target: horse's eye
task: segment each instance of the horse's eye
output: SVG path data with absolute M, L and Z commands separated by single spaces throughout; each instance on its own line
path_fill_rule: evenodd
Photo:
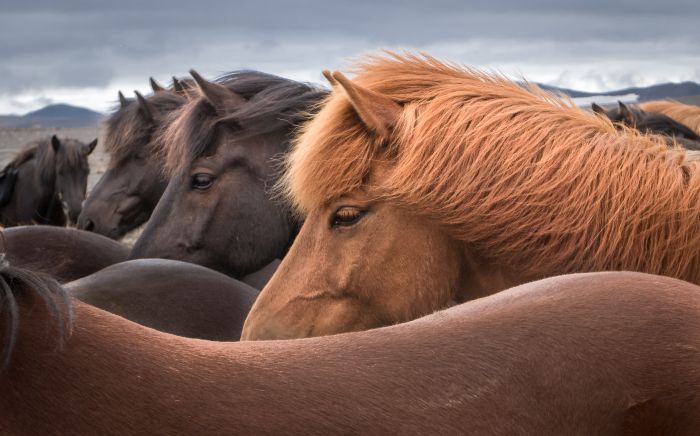
M 205 190 L 211 187 L 214 179 L 212 175 L 204 173 L 198 173 L 192 176 L 191 185 L 192 189 Z
M 331 223 L 332 227 L 347 227 L 351 226 L 355 224 L 365 215 L 366 211 L 364 211 L 355 207 L 345 206 L 338 209 L 334 214 L 332 218 Z

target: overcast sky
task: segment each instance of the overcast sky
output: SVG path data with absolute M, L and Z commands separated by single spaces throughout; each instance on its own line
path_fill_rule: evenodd
M 559 86 L 596 91 L 663 82 L 692 80 L 700 81 L 700 0 L 677 1 L 645 0 L 623 1 L 530 1 L 518 0 L 473 2 L 452 0 L 410 1 L 356 0 L 339 2 L 327 0 L 228 1 L 190 0 L 145 1 L 119 0 L 1 0 L 0 5 L 0 113 L 24 113 L 54 102 L 65 102 L 104 111 L 114 103 L 117 91 L 149 90 L 147 79 L 151 76 L 166 84 L 172 75 L 184 75 L 192 67 L 209 78 L 230 70 L 252 68 L 300 80 L 323 83 L 320 71 L 325 68 L 344 68 L 355 57 L 381 48 L 423 50 L 439 57 Z

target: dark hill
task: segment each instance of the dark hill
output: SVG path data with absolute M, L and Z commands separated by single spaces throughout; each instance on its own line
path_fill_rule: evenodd
M 103 115 L 89 109 L 63 104 L 52 104 L 41 109 L 28 113 L 23 116 L 16 116 L 12 115 L 4 116 L 0 116 L 0 127 L 30 127 L 34 126 L 47 127 L 62 127 L 66 128 L 83 127 L 91 127 L 96 126 Z
M 608 96 L 613 96 L 631 94 L 638 94 L 640 102 L 654 100 L 671 98 L 676 99 L 684 97 L 700 95 L 700 84 L 693 82 L 684 82 L 680 83 L 667 83 L 654 85 L 646 87 L 634 87 L 611 91 L 597 93 L 574 90 L 546 85 L 539 85 L 544 89 L 562 92 L 573 98 L 584 97 L 588 97 L 601 95 Z

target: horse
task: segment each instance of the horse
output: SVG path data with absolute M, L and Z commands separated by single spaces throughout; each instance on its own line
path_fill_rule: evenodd
M 105 148 L 110 156 L 108 169 L 88 195 L 82 212 L 78 220 L 78 227 L 83 230 L 95 232 L 116 240 L 147 221 L 168 184 L 163 172 L 163 163 L 155 145 L 156 132 L 166 121 L 168 115 L 182 106 L 187 99 L 175 92 L 160 89 L 147 98 L 138 93 L 135 101 L 126 99 L 120 91 L 120 104 L 105 122 Z
M 124 245 L 100 235 L 71 228 L 64 228 L 40 225 L 21 226 L 4 229 L 0 234 L 0 246 L 6 259 L 14 265 L 48 274 L 63 284 L 94 273 L 108 266 L 127 260 L 129 249 Z
M 65 288 L 72 297 L 98 308 L 118 315 L 142 325 L 164 332 L 186 337 L 222 341 L 239 341 L 244 320 L 259 292 L 244 283 L 204 267 L 179 261 L 159 259 L 138 259 L 112 265 L 93 274 L 66 284 Z
M 164 131 L 159 142 L 167 153 L 166 168 L 170 181 L 151 218 L 133 248 L 131 258 L 167 258 L 199 264 L 237 278 L 258 270 L 275 259 L 283 257 L 297 233 L 299 223 L 285 202 L 274 198 L 270 188 L 276 182 L 279 172 L 275 164 L 286 151 L 296 126 L 305 120 L 328 91 L 324 89 L 257 71 L 238 71 L 230 73 L 214 82 L 203 79 L 196 71 L 191 71 L 201 96 L 188 101 Z
M 628 130 L 618 131 L 612 123 L 537 87 L 524 88 L 502 77 L 443 63 L 428 56 L 394 54 L 366 60 L 353 81 L 339 72 L 329 73 L 335 90 L 316 117 L 303 128 L 288 158 L 280 190 L 306 219 L 296 239 L 269 283 L 262 291 L 246 321 L 242 339 L 305 337 L 371 328 L 410 320 L 447 306 L 486 295 L 539 278 L 575 272 L 630 270 L 671 276 L 700 283 L 700 162 L 686 160 L 682 149 L 668 149 L 664 137 Z
M 592 110 L 596 113 L 609 118 L 614 123 L 636 129 L 642 132 L 656 134 L 660 134 L 672 138 L 669 142 L 671 146 L 675 142 L 687 149 L 694 150 L 700 150 L 700 136 L 687 126 L 662 113 L 658 112 L 643 110 L 640 106 L 628 106 L 622 102 L 618 102 L 618 108 L 607 110 L 594 103 L 592 105 Z
M 262 290 L 269 281 L 276 271 L 282 261 L 279 259 L 274 259 L 273 261 L 259 270 L 242 277 L 240 280 L 245 283 L 257 290 Z
M 5 263 L 0 266 L 2 299 L 0 349 L 4 371 L 0 372 L 0 429 L 3 434 L 364 434 L 658 434 L 693 435 L 700 426 L 700 352 L 700 288 L 672 278 L 630 272 L 577 274 L 544 279 L 442 311 L 412 322 L 374 330 L 302 340 L 261 342 L 212 342 L 180 337 L 156 331 L 71 299 L 57 284 Z
M 690 105 L 671 100 L 663 100 L 661 101 L 651 101 L 642 103 L 639 105 L 640 109 L 650 112 L 662 113 L 687 126 L 700 135 L 700 107 L 694 105 Z
M 87 144 L 74 139 L 60 139 L 55 134 L 49 138 L 26 144 L 2 170 L 4 183 L 8 176 L 12 178 L 11 188 L 3 193 L 4 204 L 0 207 L 0 224 L 5 227 L 34 223 L 61 226 L 75 222 L 79 216 L 86 192 L 89 170 L 88 157 L 97 144 L 97 139 Z

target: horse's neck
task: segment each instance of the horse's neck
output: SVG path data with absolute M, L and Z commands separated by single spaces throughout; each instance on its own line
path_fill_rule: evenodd
M 161 174 L 161 175 L 155 178 L 151 186 L 145 192 L 142 198 L 147 205 L 148 208 L 152 211 L 154 210 L 164 193 L 168 185 L 169 181 L 166 177 Z M 162 168 L 158 169 L 153 171 L 158 171 L 162 172 Z
M 37 159 L 33 158 L 21 163 L 17 169 L 18 173 L 13 195 L 11 202 L 7 205 L 7 209 L 12 209 L 11 213 L 16 216 L 17 224 L 36 222 L 43 224 L 49 222 L 46 218 L 51 215 L 50 207 L 55 196 L 55 177 L 50 181 L 50 185 L 47 186 L 46 177 L 42 177 L 40 170 L 38 168 L 38 163 Z M 5 214 L 11 211 L 4 210 Z
M 45 224 L 65 226 L 67 221 L 57 190 L 54 190 L 54 192 L 50 199 L 44 216 L 46 220 Z
M 453 298 L 455 302 L 460 303 L 490 295 L 528 281 L 524 278 L 520 277 L 508 268 L 486 260 L 477 255 L 475 250 L 465 246 L 463 253 L 463 261 L 461 274 L 460 287 L 457 289 Z

